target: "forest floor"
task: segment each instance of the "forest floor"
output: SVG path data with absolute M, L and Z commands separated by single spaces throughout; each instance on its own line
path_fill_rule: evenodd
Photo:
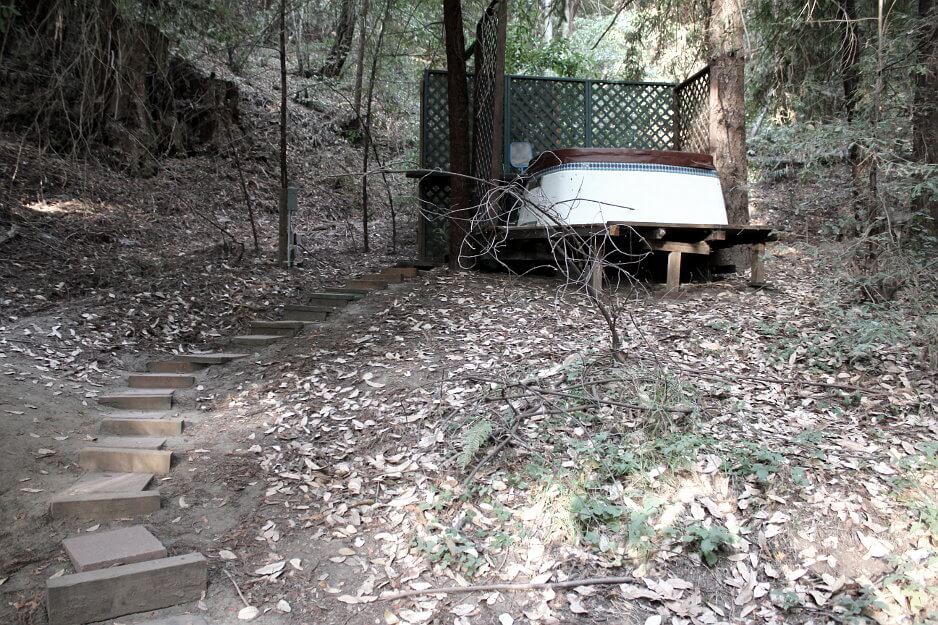
M 792 216 L 782 183 L 755 193 L 769 221 L 786 214 L 802 231 L 770 247 L 767 289 L 750 290 L 743 276 L 685 287 L 679 298 L 665 298 L 649 285 L 617 294 L 630 308 L 622 360 L 610 357 L 608 332 L 596 312 L 553 278 L 436 271 L 369 297 L 328 322 L 246 360 L 200 374 L 197 388 L 180 394 L 180 413 L 190 421 L 177 468 L 161 484 L 164 508 L 146 521 L 172 552 L 199 550 L 212 561 L 208 596 L 197 606 L 215 622 L 233 622 L 242 604 L 228 573 L 260 615 L 258 623 L 601 623 L 829 622 L 869 618 L 884 624 L 934 618 L 938 597 L 938 391 L 930 347 L 936 337 L 933 315 L 906 296 L 886 307 L 855 304 L 833 287 L 841 248 L 835 243 L 814 245 L 824 202 L 795 201 L 805 214 Z M 306 269 L 283 273 L 252 262 L 173 263 L 146 288 L 137 274 L 36 305 L 47 280 L 6 284 L 0 333 L 2 559 L 0 622 L 44 623 L 40 594 L 47 576 L 68 568 L 59 541 L 75 528 L 42 517 L 49 496 L 76 477 L 75 453 L 99 413 L 92 398 L 155 352 L 195 346 L 205 349 L 257 312 L 275 316 L 277 306 L 389 257 L 360 258 L 350 248 L 320 249 Z M 387 593 L 492 583 L 558 584 L 517 591 L 479 590 L 388 599 Z M 800 185 L 805 196 L 824 197 L 819 188 Z M 617 583 L 593 584 L 581 580 L 613 576 Z

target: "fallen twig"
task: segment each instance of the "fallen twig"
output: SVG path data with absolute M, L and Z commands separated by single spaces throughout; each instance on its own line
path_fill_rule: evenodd
M 615 577 L 604 577 L 576 579 L 554 582 L 536 583 L 532 582 L 512 583 L 497 583 L 465 586 L 430 588 L 422 590 L 412 590 L 380 595 L 378 601 L 390 601 L 413 596 L 439 594 L 463 594 L 476 592 L 497 591 L 516 591 L 539 590 L 601 585 L 615 585 L 633 582 L 634 578 L 630 576 L 619 576 Z
M 12 223 L 7 233 L 0 237 L 0 246 L 11 240 L 16 236 L 19 230 L 18 226 Z
M 244 596 L 240 588 L 235 580 L 231 574 L 224 568 L 223 571 L 232 583 L 238 595 L 246 607 L 251 607 L 251 606 Z

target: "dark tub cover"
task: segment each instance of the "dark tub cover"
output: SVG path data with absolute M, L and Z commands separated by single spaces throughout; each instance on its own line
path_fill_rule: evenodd
M 612 148 L 563 148 L 540 153 L 525 172 L 530 175 L 559 165 L 575 163 L 631 163 L 652 164 L 715 170 L 712 157 L 706 154 L 677 151 L 667 151 Z

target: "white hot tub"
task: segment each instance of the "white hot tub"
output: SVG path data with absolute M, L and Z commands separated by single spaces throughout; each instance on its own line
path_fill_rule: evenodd
M 719 178 L 709 155 L 683 152 L 596 148 L 558 149 L 540 154 L 527 170 L 526 197 L 534 207 L 522 203 L 518 211 L 517 225 L 549 225 L 557 221 L 571 225 L 616 222 L 640 222 L 670 224 L 704 224 L 727 225 L 727 216 Z

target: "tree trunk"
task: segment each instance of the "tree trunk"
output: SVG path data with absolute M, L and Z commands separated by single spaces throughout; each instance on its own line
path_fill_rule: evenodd
M 367 19 L 369 8 L 369 0 L 363 0 L 362 3 L 358 44 L 356 75 L 353 100 L 356 117 L 361 119 L 361 108 L 365 55 L 367 35 Z
M 919 39 L 918 62 L 926 71 L 917 74 L 915 78 L 913 121 L 913 150 L 914 158 L 923 165 L 938 165 L 938 6 L 934 0 L 919 0 L 920 34 Z M 931 216 L 933 229 L 938 233 L 938 195 L 925 190 L 917 200 L 917 208 L 923 213 Z
M 319 72 L 322 76 L 332 78 L 339 76 L 346 61 L 352 45 L 356 20 L 354 0 L 343 0 L 340 13 L 335 30 L 335 39 L 328 55 L 326 62 Z
M 460 250 L 465 234 L 466 215 L 470 208 L 469 183 L 465 176 L 470 174 L 468 88 L 466 72 L 465 45 L 461 0 L 443 0 L 443 18 L 447 64 L 449 143 L 449 165 L 451 173 L 450 199 L 449 263 L 451 268 L 457 268 Z
M 565 35 L 568 39 L 575 33 L 575 19 L 579 6 L 580 0 L 566 0 L 564 7 L 565 31 Z
M 363 165 L 362 192 L 363 247 L 365 252 L 369 251 L 369 227 L 368 180 L 369 150 L 371 146 L 371 136 L 372 110 L 374 91 L 379 65 L 381 48 L 383 41 L 387 22 L 390 15 L 392 0 L 387 0 L 384 13 L 381 22 L 371 65 L 366 102 L 366 111 L 364 125 Z
M 844 23 L 843 42 L 841 49 L 841 70 L 844 98 L 843 109 L 847 124 L 852 135 L 856 114 L 856 107 L 859 95 L 860 73 L 859 59 L 860 51 L 855 0 L 839 0 L 840 17 Z M 859 194 L 862 184 L 860 145 L 851 135 L 848 150 L 848 163 L 851 170 L 853 205 L 855 224 L 855 234 L 859 234 L 860 224 L 863 219 L 862 203 Z
M 721 182 L 730 224 L 749 224 L 745 121 L 744 73 L 745 67 L 742 14 L 746 0 L 710 0 L 710 9 L 707 32 L 708 61 L 710 66 L 709 127 L 710 147 Z
M 285 267 L 288 263 L 289 228 L 288 223 L 289 218 L 287 202 L 287 189 L 288 185 L 287 164 L 287 87 L 285 18 L 286 14 L 286 0 L 281 0 L 280 10 L 279 52 L 281 80 L 280 143 L 280 184 L 278 244 L 278 264 Z
M 553 4 L 552 0 L 540 0 L 543 23 L 543 41 L 547 43 L 553 40 L 554 34 L 552 11 Z

